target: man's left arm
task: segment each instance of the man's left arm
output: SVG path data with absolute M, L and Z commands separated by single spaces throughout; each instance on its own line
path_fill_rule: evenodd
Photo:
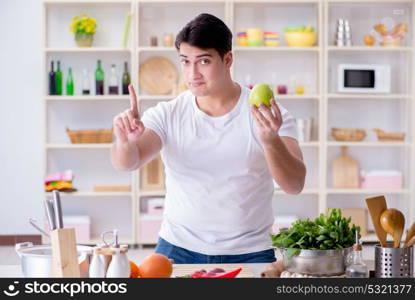
M 271 109 L 262 104 L 259 109 L 252 104 L 251 109 L 259 129 L 259 137 L 264 149 L 266 159 L 268 167 L 273 178 L 277 183 L 286 193 L 293 194 L 297 194 L 301 192 L 304 186 L 306 170 L 303 160 L 302 153 L 296 140 L 292 138 L 278 135 L 278 132 L 283 122 L 281 112 L 276 102 L 272 98 L 271 103 Z

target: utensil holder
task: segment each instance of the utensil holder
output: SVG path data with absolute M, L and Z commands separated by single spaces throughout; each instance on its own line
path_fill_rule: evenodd
M 413 277 L 413 247 L 403 248 L 392 248 L 393 244 L 391 243 L 387 243 L 387 247 L 382 247 L 379 245 L 375 245 L 375 277 L 380 278 L 409 278 Z
M 76 244 L 75 230 L 72 228 L 60 228 L 52 231 L 51 234 L 52 256 L 53 262 L 52 261 L 53 275 L 54 277 L 67 278 L 80 278 L 80 268 L 78 262 L 78 258 Z

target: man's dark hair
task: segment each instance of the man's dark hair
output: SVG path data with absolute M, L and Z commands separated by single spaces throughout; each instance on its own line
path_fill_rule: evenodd
M 210 14 L 202 13 L 185 25 L 185 26 L 179 33 L 176 38 L 175 45 L 176 49 L 179 50 L 180 44 L 184 42 L 201 49 L 208 49 L 212 48 L 217 51 L 222 59 L 226 53 L 232 50 L 232 34 L 230 30 L 222 20 Z

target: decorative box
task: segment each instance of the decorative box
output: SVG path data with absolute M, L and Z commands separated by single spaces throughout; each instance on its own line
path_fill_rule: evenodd
M 401 172 L 393 170 L 375 170 L 368 172 L 361 172 L 361 188 L 366 189 L 401 189 L 403 185 L 403 177 Z

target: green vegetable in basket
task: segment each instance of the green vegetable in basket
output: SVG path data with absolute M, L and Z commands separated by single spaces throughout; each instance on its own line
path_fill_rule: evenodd
M 312 250 L 340 250 L 351 247 L 355 241 L 355 231 L 358 231 L 360 239 L 360 227 L 353 224 L 350 228 L 351 217 L 347 218 L 342 217 L 340 209 L 330 209 L 326 215 L 322 214 L 313 221 L 308 218 L 304 220 L 299 220 L 293 223 L 290 229 L 282 230 L 277 234 L 271 236 L 273 246 L 280 248 L 286 248 L 288 258 L 300 254 L 301 249 Z

